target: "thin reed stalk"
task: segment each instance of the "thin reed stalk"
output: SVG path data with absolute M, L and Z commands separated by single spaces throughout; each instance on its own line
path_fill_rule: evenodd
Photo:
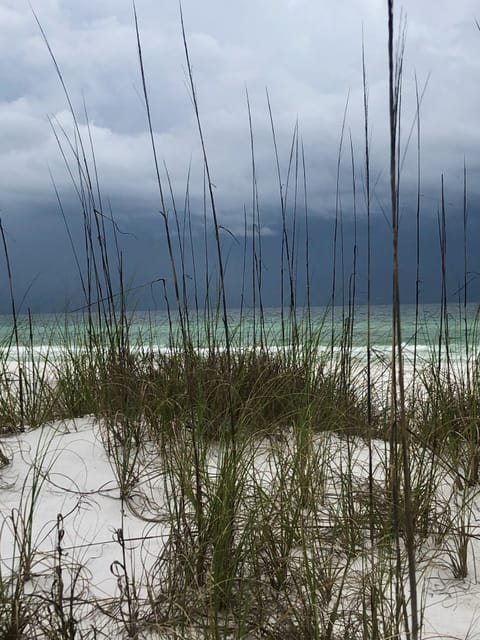
M 404 32 L 396 55 L 394 51 L 394 13 L 393 0 L 388 0 L 388 42 L 390 169 L 391 218 L 392 230 L 392 288 L 393 292 L 392 315 L 392 399 L 390 452 L 393 506 L 393 519 L 395 530 L 397 553 L 397 605 L 404 601 L 403 588 L 400 579 L 400 538 L 399 523 L 400 474 L 399 463 L 401 462 L 403 473 L 405 543 L 408 560 L 408 576 L 410 596 L 410 630 L 412 640 L 417 640 L 420 634 L 418 611 L 416 571 L 415 536 L 411 487 L 409 449 L 409 436 L 407 419 L 403 359 L 400 300 L 399 247 L 399 166 L 398 162 L 402 71 L 403 70 Z M 397 458 L 400 445 L 401 457 Z M 397 632 L 399 632 L 397 616 Z

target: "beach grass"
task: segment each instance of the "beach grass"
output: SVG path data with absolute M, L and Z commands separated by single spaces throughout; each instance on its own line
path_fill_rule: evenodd
M 478 417 L 480 413 L 476 332 L 465 325 L 464 360 L 456 361 L 450 350 L 445 265 L 446 237 L 440 233 L 442 288 L 440 339 L 423 362 L 417 358 L 416 341 L 408 376 L 403 342 L 398 260 L 399 224 L 399 131 L 404 32 L 400 27 L 399 48 L 394 48 L 393 2 L 388 1 L 390 168 L 392 232 L 392 348 L 389 357 L 377 358 L 371 340 L 370 243 L 368 251 L 368 297 L 367 340 L 363 356 L 356 354 L 353 343 L 356 318 L 356 248 L 348 287 L 342 279 L 344 253 L 340 207 L 336 213 L 333 232 L 335 247 L 331 303 L 325 315 L 316 321 L 310 302 L 299 304 L 295 286 L 300 272 L 310 287 L 311 255 L 306 232 L 305 265 L 297 263 L 295 230 L 300 223 L 299 207 L 287 195 L 304 191 L 305 226 L 308 230 L 306 169 L 297 127 L 293 135 L 286 179 L 281 175 L 272 104 L 268 104 L 280 194 L 278 205 L 281 217 L 281 311 L 278 334 L 269 331 L 263 302 L 260 216 L 252 133 L 252 222 L 250 267 L 244 262 L 241 289 L 252 283 L 253 308 L 243 307 L 233 323 L 227 305 L 226 264 L 208 158 L 183 15 L 181 21 L 188 80 L 202 150 L 206 184 L 204 205 L 213 225 L 216 249 L 211 256 L 205 242 L 207 294 L 201 303 L 195 281 L 193 297 L 187 293 L 186 256 L 193 246 L 191 227 L 179 234 L 181 213 L 168 214 L 167 193 L 175 201 L 160 172 L 137 15 L 135 21 L 140 72 L 173 289 L 167 298 L 168 344 L 160 346 L 134 335 L 124 279 L 127 270 L 112 215 L 104 216 L 91 138 L 85 140 L 56 61 L 43 33 L 70 106 L 76 142 L 58 140 L 77 190 L 84 234 L 78 241 L 86 250 L 85 264 L 77 262 L 86 308 L 74 332 L 66 321 L 61 347 L 53 342 L 39 353 L 33 340 L 35 316 L 28 317 L 27 339 L 22 341 L 6 236 L 0 223 L 12 310 L 12 331 L 0 348 L 0 475 L 23 457 L 9 456 L 10 445 L 41 433 L 29 452 L 30 468 L 18 496 L 18 506 L 2 514 L 0 533 L 9 551 L 0 561 L 0 638 L 184 638 L 292 640 L 425 638 L 426 596 L 432 574 L 455 581 L 466 580 L 474 571 L 475 517 L 478 504 L 480 458 Z M 42 513 L 42 491 L 58 487 L 71 470 L 53 471 L 62 456 L 62 440 L 75 431 L 78 420 L 89 429 L 78 432 L 92 446 L 99 446 L 114 478 L 95 492 L 75 485 L 76 506 L 68 513 Z M 93 492 L 99 501 L 107 494 L 119 506 L 110 541 L 119 553 L 107 569 L 116 584 L 111 592 L 99 594 L 96 577 L 79 549 L 94 549 L 94 539 L 66 547 L 66 534 Z M 370 225 L 368 86 L 363 56 L 366 214 Z M 132 539 L 127 532 L 132 521 L 143 524 L 142 534 Z M 417 250 L 417 311 L 420 255 Z M 356 182 L 352 148 L 352 179 Z

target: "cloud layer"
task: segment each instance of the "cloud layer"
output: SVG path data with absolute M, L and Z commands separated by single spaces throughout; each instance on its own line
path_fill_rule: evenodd
M 386 2 L 382 0 L 339 0 L 334 3 L 319 3 L 312 0 L 244 0 L 240 2 L 183 0 L 184 20 L 209 159 L 222 222 L 237 235 L 243 231 L 244 210 L 251 210 L 252 176 L 247 90 L 251 107 L 258 186 L 266 233 L 278 230 L 278 180 L 266 94 L 268 88 L 278 146 L 282 183 L 286 183 L 292 137 L 297 120 L 307 166 L 308 197 L 311 215 L 331 219 L 335 206 L 337 160 L 344 111 L 348 102 L 341 165 L 341 204 L 346 216 L 352 211 L 351 147 L 353 152 L 362 208 L 363 126 L 362 42 L 364 38 L 368 88 L 372 161 L 376 190 L 375 209 L 387 207 L 388 126 L 387 117 Z M 98 0 L 94 3 L 79 3 L 72 0 L 39 0 L 31 2 L 66 83 L 88 154 L 91 135 L 104 199 L 109 199 L 128 230 L 158 215 L 159 203 L 141 83 L 132 6 L 127 0 Z M 480 133 L 477 123 L 480 98 L 480 34 L 475 23 L 477 3 L 472 0 L 406 0 L 397 7 L 397 26 L 405 18 L 406 38 L 402 109 L 402 137 L 406 151 L 401 175 L 406 194 L 403 215 L 410 216 L 409 197 L 416 192 L 416 84 L 423 97 L 421 107 L 422 204 L 426 215 L 435 219 L 442 173 L 453 211 L 461 207 L 463 166 L 465 160 L 473 199 L 478 192 Z M 52 179 L 68 207 L 75 208 L 75 192 L 58 143 L 75 169 L 71 147 L 77 144 L 67 101 L 36 19 L 26 1 L 2 0 L 0 7 L 0 60 L 0 207 L 16 243 L 37 224 L 43 228 L 60 223 Z M 188 179 L 193 215 L 201 219 L 203 190 L 202 156 L 189 91 L 177 1 L 137 0 L 137 9 L 155 138 L 164 180 L 167 166 L 177 202 L 183 205 Z

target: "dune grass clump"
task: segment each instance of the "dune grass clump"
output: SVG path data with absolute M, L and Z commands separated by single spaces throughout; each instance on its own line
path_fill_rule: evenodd
M 452 370 L 424 374 L 422 398 L 415 406 L 416 419 L 416 431 L 420 440 L 436 455 L 457 471 L 457 484 L 475 486 L 480 482 L 479 432 L 480 402 L 477 366 L 469 371 L 468 381 L 463 373 L 460 377 L 458 371 Z
M 195 423 L 204 437 L 212 441 L 225 439 L 227 426 L 232 417 L 241 434 L 249 436 L 255 433 L 272 433 L 281 428 L 291 428 L 308 419 L 315 430 L 337 430 L 354 435 L 381 435 L 383 427 L 376 412 L 376 423 L 369 426 L 365 394 L 350 382 L 346 383 L 339 363 L 325 358 L 297 357 L 293 361 L 289 349 L 237 349 L 227 356 L 223 348 L 206 351 L 190 349 L 186 352 L 179 348 L 153 352 L 137 347 L 117 353 L 109 348 L 68 350 L 50 374 L 50 382 L 43 387 L 46 397 L 43 401 L 43 421 L 94 414 L 112 424 L 128 420 L 142 424 L 152 437 L 163 437 L 179 424 L 191 429 L 192 415 L 196 416 Z M 6 398 L 13 399 L 12 390 L 7 388 Z

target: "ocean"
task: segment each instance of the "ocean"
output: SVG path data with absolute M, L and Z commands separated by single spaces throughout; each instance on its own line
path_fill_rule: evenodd
M 469 303 L 466 308 L 452 305 L 446 314 L 442 314 L 440 305 L 423 305 L 416 309 L 415 305 L 402 305 L 401 310 L 402 343 L 406 352 L 431 353 L 447 343 L 444 336 L 448 335 L 449 354 L 462 356 L 465 352 L 476 353 L 480 346 L 478 323 L 480 308 L 479 304 Z M 345 327 L 354 325 L 350 331 L 352 352 L 360 354 L 366 350 L 368 338 L 368 308 L 359 305 L 349 314 L 348 309 L 317 307 L 306 310 L 297 309 L 295 318 L 301 340 L 314 337 L 319 349 L 340 348 Z M 20 350 L 47 351 L 51 355 L 58 350 L 85 345 L 88 334 L 88 318 L 85 313 L 51 314 L 19 315 L 17 321 L 18 342 Z M 289 320 L 289 313 L 278 308 L 266 308 L 261 318 L 259 309 L 228 310 L 230 336 L 234 346 L 246 348 L 261 344 L 271 347 L 288 346 L 292 339 L 292 324 Z M 179 318 L 173 312 L 169 315 L 166 311 L 135 311 L 128 314 L 129 344 L 134 347 L 163 349 L 179 343 L 180 329 Z M 213 343 L 221 345 L 223 340 L 223 321 L 220 313 L 207 319 L 203 309 L 198 314 L 190 309 L 188 319 L 189 336 L 193 345 L 203 348 Z M 376 305 L 371 307 L 370 320 L 370 345 L 374 351 L 388 354 L 392 340 L 392 313 L 390 305 Z M 16 349 L 12 316 L 0 314 L 0 352 L 3 356 Z M 94 317 L 96 330 L 106 325 Z

